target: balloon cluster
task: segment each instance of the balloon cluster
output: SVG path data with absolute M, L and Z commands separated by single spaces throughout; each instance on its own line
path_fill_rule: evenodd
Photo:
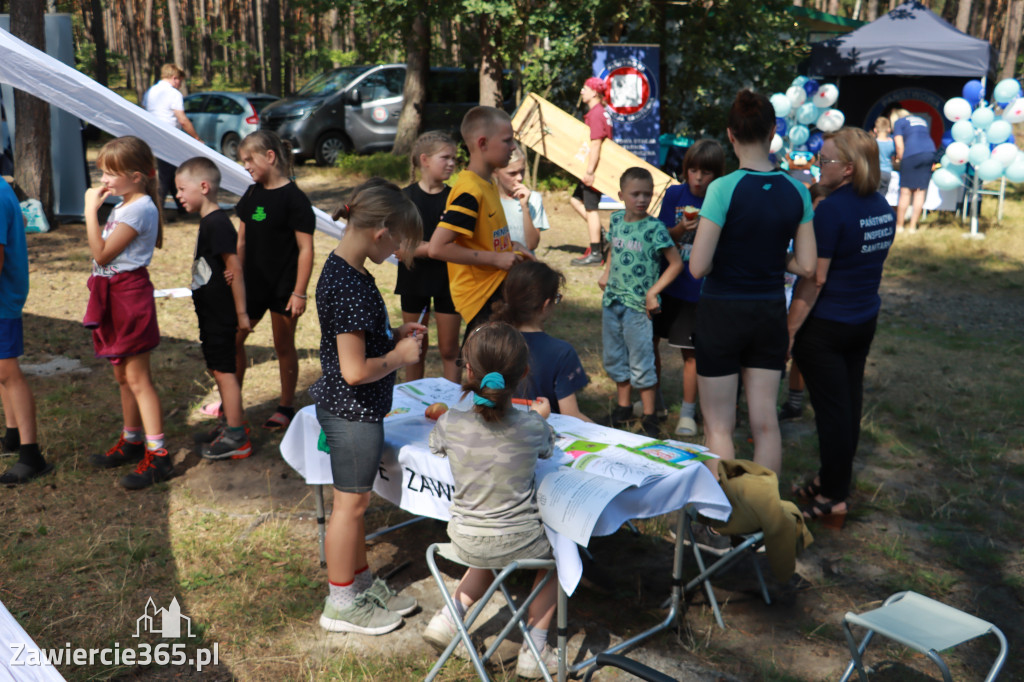
M 773 154 L 785 147 L 790 151 L 809 151 L 816 155 L 823 144 L 823 134 L 837 131 L 844 125 L 845 117 L 838 109 L 832 108 L 839 96 L 839 89 L 833 84 L 820 84 L 815 80 L 799 75 L 785 92 L 777 92 L 769 98 L 776 115 L 776 133 L 769 148 Z M 811 125 L 818 129 L 812 132 Z
M 953 123 L 940 167 L 932 174 L 932 180 L 939 189 L 950 190 L 962 185 L 968 162 L 973 166 L 979 179 L 989 182 L 1004 177 L 1012 182 L 1024 182 L 1024 152 L 1017 149 L 1012 132 L 1012 124 L 1024 122 L 1024 94 L 1018 81 L 1012 78 L 1000 81 L 993 90 L 994 100 L 1001 114 L 983 101 L 983 88 L 980 80 L 970 80 L 962 89 L 962 96 L 949 99 L 943 107 L 944 116 Z

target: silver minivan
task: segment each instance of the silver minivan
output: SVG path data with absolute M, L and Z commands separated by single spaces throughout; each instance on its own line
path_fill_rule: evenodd
M 392 148 L 403 103 L 403 92 L 406 68 L 404 64 L 386 64 L 343 67 L 316 76 L 293 95 L 268 105 L 260 114 L 260 128 L 274 131 L 291 144 L 296 161 L 314 159 L 318 165 L 334 165 L 339 153 L 385 151 Z M 464 113 L 477 104 L 479 87 L 478 73 L 474 70 L 454 68 L 431 68 L 429 77 L 423 128 L 456 131 Z

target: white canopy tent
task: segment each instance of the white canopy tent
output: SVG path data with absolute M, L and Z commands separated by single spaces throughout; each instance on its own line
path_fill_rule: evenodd
M 72 68 L 0 29 L 0 81 L 37 97 L 115 136 L 134 135 L 146 141 L 158 158 L 176 165 L 194 156 L 205 156 L 214 161 L 222 173 L 222 188 L 241 196 L 252 182 L 250 175 L 238 164 L 179 130 L 168 128 L 145 110 Z M 318 230 L 339 238 L 344 226 L 319 209 L 315 208 Z

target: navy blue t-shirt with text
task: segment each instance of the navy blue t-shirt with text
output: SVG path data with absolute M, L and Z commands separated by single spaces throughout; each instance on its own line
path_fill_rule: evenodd
M 820 293 L 811 315 L 818 318 L 850 324 L 858 324 L 868 321 L 878 313 L 881 301 L 878 294 L 884 261 L 892 244 L 895 231 L 895 214 L 882 195 L 876 192 L 864 197 L 858 196 L 852 185 L 844 185 L 836 190 L 820 203 L 814 214 L 814 226 L 819 258 L 831 259 L 826 281 Z

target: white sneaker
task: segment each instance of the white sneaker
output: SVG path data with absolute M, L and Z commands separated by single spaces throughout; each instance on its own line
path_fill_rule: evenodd
M 538 679 L 544 677 L 541 666 L 528 647 L 524 646 L 520 650 L 517 660 L 516 672 L 519 677 L 529 679 Z M 541 661 L 548 674 L 553 675 L 557 673 L 558 667 L 557 649 L 545 645 L 540 654 Z
M 438 651 L 443 652 L 454 638 L 458 635 L 458 629 L 451 617 L 443 609 L 435 613 L 422 633 L 422 638 Z M 468 660 L 470 658 L 464 642 L 460 641 L 453 652 L 457 658 Z
M 674 434 L 681 436 L 693 436 L 697 435 L 698 431 L 696 422 L 694 418 L 686 416 L 680 416 L 675 428 Z

